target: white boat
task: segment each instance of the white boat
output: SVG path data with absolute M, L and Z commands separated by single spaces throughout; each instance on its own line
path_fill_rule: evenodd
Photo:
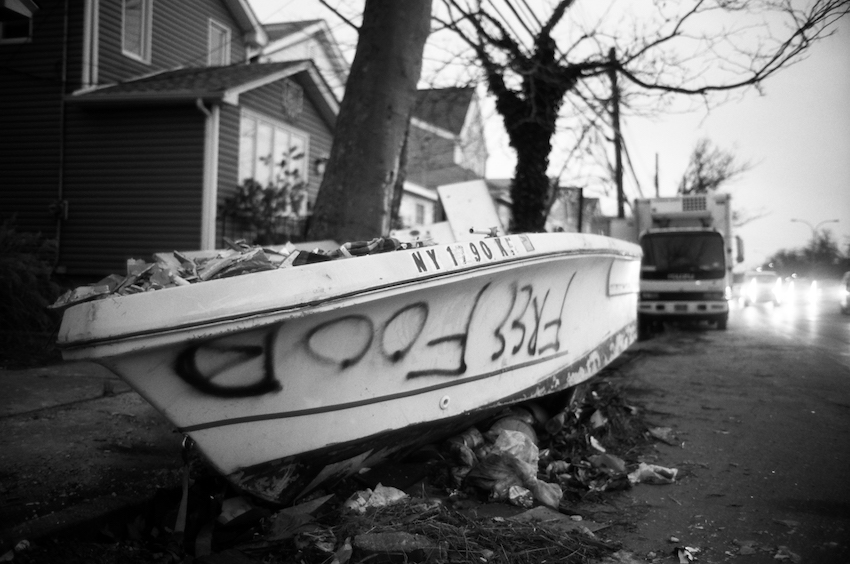
M 372 465 L 398 451 L 452 434 L 506 406 L 561 392 L 590 378 L 635 341 L 640 249 L 635 245 L 603 236 L 559 233 L 499 236 L 291 267 L 77 304 L 65 311 L 59 338 L 65 359 L 90 359 L 109 367 L 195 443 L 213 467 L 239 488 L 268 501 L 288 504 L 327 481 Z

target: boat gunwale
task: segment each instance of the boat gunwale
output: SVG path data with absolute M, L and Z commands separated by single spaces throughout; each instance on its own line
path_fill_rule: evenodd
M 476 270 L 486 270 L 503 267 L 516 262 L 538 262 L 544 259 L 563 257 L 594 255 L 616 259 L 640 260 L 640 254 L 611 248 L 591 248 L 537 252 L 525 255 L 509 257 L 497 262 L 477 263 L 446 271 L 440 271 L 383 284 L 308 301 L 255 311 L 235 313 L 227 316 L 203 321 L 195 321 L 165 328 L 147 329 L 122 333 L 120 335 L 63 342 L 57 342 L 57 348 L 64 353 L 70 353 L 108 344 L 115 344 L 152 335 L 167 335 L 192 330 L 254 319 L 272 315 L 280 315 L 300 309 L 306 309 L 346 299 L 356 295 L 366 295 L 381 292 L 391 288 L 401 287 L 441 278 L 455 277 Z M 132 298 L 135 294 L 112 296 L 104 299 Z M 71 307 L 89 307 L 101 300 L 96 300 Z M 280 320 L 270 320 L 256 328 L 275 323 Z M 252 274 L 246 274 L 225 280 L 235 280 Z M 308 268 L 313 265 L 302 265 L 294 268 Z M 281 269 L 259 273 L 278 272 Z

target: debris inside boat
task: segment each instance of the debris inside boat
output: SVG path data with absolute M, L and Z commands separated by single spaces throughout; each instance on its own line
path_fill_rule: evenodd
M 224 239 L 228 249 L 203 252 L 184 253 L 179 251 L 168 253 L 155 253 L 153 262 L 137 259 L 128 259 L 125 275 L 111 274 L 94 284 L 81 286 L 65 292 L 51 307 L 59 310 L 75 304 L 112 295 L 127 295 L 259 272 L 337 259 L 426 246 L 424 242 L 415 241 L 402 243 L 392 237 L 382 237 L 367 241 L 346 243 L 331 252 L 320 248 L 309 250 L 298 249 L 292 244 L 273 246 L 252 245 L 241 239 L 234 241 Z

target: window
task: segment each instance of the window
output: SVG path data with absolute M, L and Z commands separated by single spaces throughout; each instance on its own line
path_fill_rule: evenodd
M 415 225 L 425 225 L 425 206 L 420 203 L 415 203 Z
M 648 233 L 641 238 L 641 245 L 643 253 L 641 278 L 646 279 L 668 279 L 672 275 L 688 275 L 688 279 L 719 279 L 725 276 L 724 242 L 721 234 L 714 232 L 693 232 L 661 233 Z
M 264 188 L 272 188 L 287 195 L 286 211 L 291 214 L 302 215 L 306 214 L 308 207 L 306 192 L 308 177 L 308 135 L 293 129 L 273 120 L 245 112 L 242 116 L 240 128 L 240 145 L 239 178 L 242 183 L 254 181 Z
M 122 51 L 124 55 L 146 63 L 150 63 L 152 10 L 153 6 L 153 0 L 123 0 L 122 43 Z
M 227 26 L 215 21 L 209 20 L 208 47 L 208 66 L 225 66 L 230 64 L 231 31 Z
M 32 19 L 34 14 L 38 9 L 35 3 L 30 0 L 19 0 L 15 2 L 0 2 L 0 43 L 22 43 L 30 41 L 32 30 Z

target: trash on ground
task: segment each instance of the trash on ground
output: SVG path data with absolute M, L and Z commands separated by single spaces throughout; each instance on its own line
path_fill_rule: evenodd
M 607 525 L 596 523 L 592 521 L 583 519 L 575 520 L 576 515 L 569 516 L 549 507 L 542 506 L 538 506 L 508 518 L 509 521 L 528 523 L 562 532 L 579 532 L 595 538 L 595 532 L 604 529 Z
M 406 493 L 394 487 L 387 487 L 379 484 L 373 489 L 367 489 L 354 493 L 344 504 L 344 509 L 351 513 L 364 514 L 367 509 L 383 507 L 396 503 L 408 497 Z
M 787 560 L 795 564 L 801 562 L 801 557 L 797 554 L 793 552 L 786 546 L 777 546 L 777 553 L 773 556 L 774 560 L 786 561 Z
M 688 564 L 696 559 L 696 554 L 700 552 L 700 549 L 695 547 L 686 547 L 676 547 L 673 552 L 676 557 L 678 558 L 679 564 Z
M 664 485 L 674 483 L 679 470 L 641 462 L 636 470 L 635 470 L 628 475 L 629 480 L 632 484 L 643 483 L 658 485 Z
M 675 437 L 673 436 L 673 432 L 672 428 L 668 427 L 655 427 L 648 429 L 649 435 L 656 439 L 661 441 L 674 447 L 677 443 Z
M 594 468 L 598 468 L 613 473 L 626 473 L 626 464 L 622 459 L 616 456 L 607 453 L 605 454 L 593 455 L 587 458 L 588 460 Z

